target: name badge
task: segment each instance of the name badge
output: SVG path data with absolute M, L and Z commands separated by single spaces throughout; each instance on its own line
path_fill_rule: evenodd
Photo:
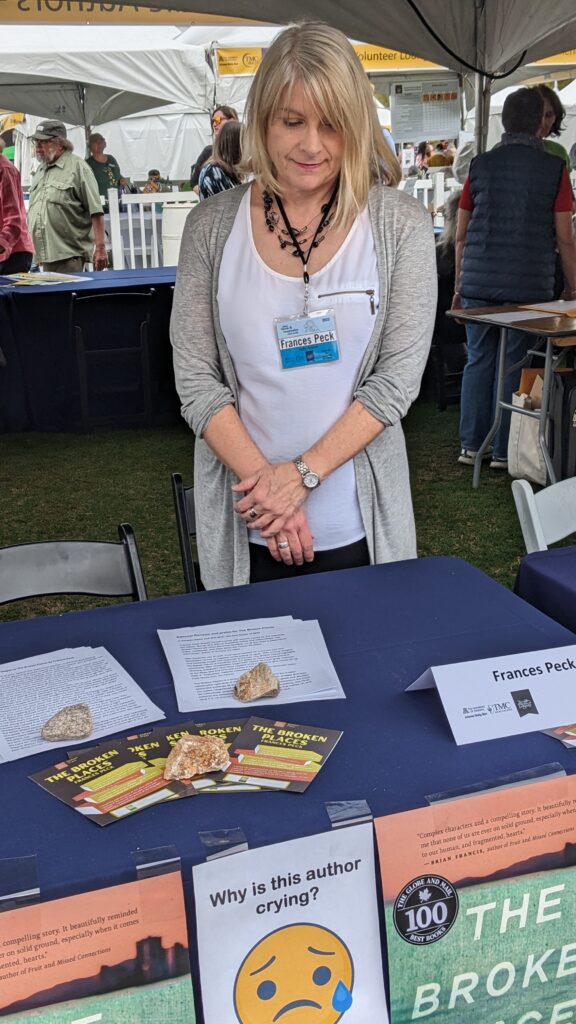
M 336 326 L 335 314 L 333 308 L 310 312 L 308 315 L 301 314 L 294 316 L 278 318 L 274 320 L 277 342 L 280 354 L 282 369 L 288 369 L 334 362 L 340 359 L 339 345 Z

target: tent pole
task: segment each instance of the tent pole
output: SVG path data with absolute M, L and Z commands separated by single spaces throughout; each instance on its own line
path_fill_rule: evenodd
M 490 92 L 491 84 L 486 75 L 480 72 L 475 72 L 475 139 L 476 153 L 481 153 L 485 151 L 488 131 L 488 116 L 490 104 Z M 484 67 L 486 60 L 486 18 L 485 6 L 486 0 L 474 0 L 474 42 L 477 67 Z
M 91 133 L 91 126 L 87 123 L 86 114 L 86 106 L 85 102 L 86 98 L 86 90 L 84 85 L 78 82 L 77 84 L 79 99 L 83 117 L 82 126 L 84 128 L 85 142 L 85 152 L 84 156 L 86 159 L 89 155 L 89 151 L 88 140 Z
M 487 142 L 488 126 L 488 118 L 490 106 L 491 84 L 489 79 L 484 75 L 477 73 L 475 75 L 475 138 L 476 152 L 481 153 L 485 151 Z

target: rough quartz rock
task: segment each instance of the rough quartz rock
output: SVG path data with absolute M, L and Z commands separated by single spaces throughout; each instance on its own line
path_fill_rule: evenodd
M 261 662 L 243 674 L 237 681 L 234 688 L 234 694 L 237 699 L 246 702 L 266 697 L 274 697 L 278 695 L 280 688 L 280 682 L 266 662 Z
M 93 727 L 91 711 L 88 705 L 81 703 L 62 708 L 45 723 L 41 731 L 41 735 L 44 740 L 55 742 L 85 738 L 91 735 Z
M 166 760 L 164 771 L 164 780 L 183 780 L 214 771 L 224 770 L 230 764 L 230 756 L 226 745 L 220 737 L 210 736 L 187 735 L 180 738 L 172 749 Z

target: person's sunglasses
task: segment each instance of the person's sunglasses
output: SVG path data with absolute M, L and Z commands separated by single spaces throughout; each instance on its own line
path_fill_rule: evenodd
M 212 127 L 216 127 L 228 120 L 230 120 L 226 117 L 221 115 L 216 115 L 212 120 Z

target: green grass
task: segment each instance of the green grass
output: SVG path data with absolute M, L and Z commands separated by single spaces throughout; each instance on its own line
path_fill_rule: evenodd
M 170 472 L 180 470 L 186 482 L 192 479 L 193 438 L 184 424 L 173 428 L 107 431 L 90 434 L 12 434 L 0 436 L 0 546 L 46 539 L 116 539 L 117 524 L 127 520 L 135 529 L 150 597 L 183 592 L 182 577 L 170 486 Z M 507 473 L 483 470 L 481 486 L 476 492 L 471 487 L 472 469 L 458 465 L 458 409 L 454 406 L 439 414 L 434 404 L 419 399 L 405 422 L 420 555 L 454 554 L 468 560 L 505 585 L 512 587 L 520 557 L 524 551 Z M 79 598 L 46 598 L 0 607 L 0 621 L 102 604 L 101 599 Z

